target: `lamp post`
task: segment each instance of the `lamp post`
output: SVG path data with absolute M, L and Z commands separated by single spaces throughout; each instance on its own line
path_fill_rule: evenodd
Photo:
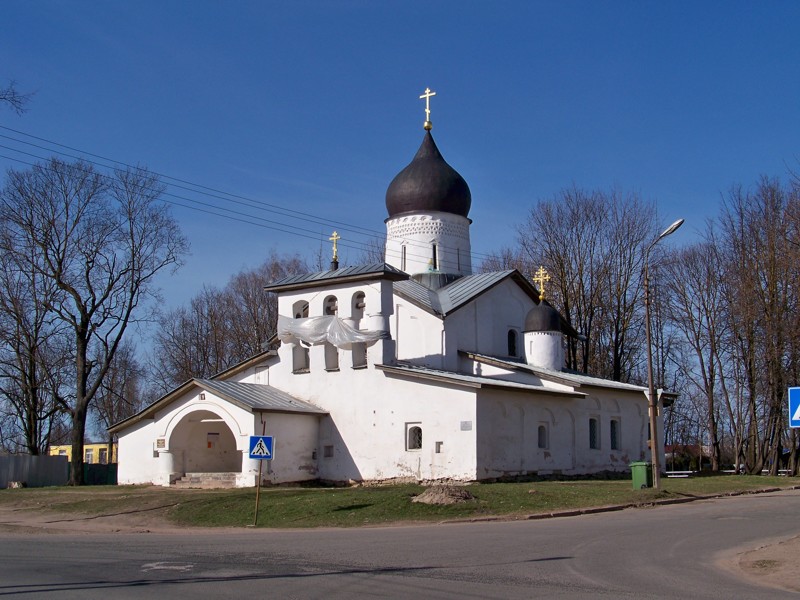
M 658 449 L 658 436 L 657 419 L 658 405 L 654 387 L 652 357 L 650 305 L 649 282 L 649 255 L 651 250 L 659 241 L 673 233 L 684 223 L 684 219 L 679 219 L 673 223 L 654 240 L 646 250 L 644 260 L 644 287 L 646 330 L 648 383 L 649 405 L 650 442 L 653 477 L 653 489 L 660 490 L 660 453 Z

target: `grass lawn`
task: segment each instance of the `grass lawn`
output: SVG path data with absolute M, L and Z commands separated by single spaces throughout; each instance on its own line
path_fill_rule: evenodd
M 657 500 L 714 494 L 722 494 L 775 487 L 792 487 L 796 482 L 794 478 L 726 475 L 679 479 L 662 479 L 662 490 L 633 490 L 630 480 L 600 481 L 551 481 L 520 483 L 472 484 L 466 487 L 477 499 L 456 505 L 438 506 L 411 502 L 412 498 L 424 491 L 424 487 L 410 484 L 372 487 L 334 488 L 311 487 L 280 488 L 261 488 L 258 527 L 352 527 L 404 522 L 417 522 L 480 518 L 492 516 L 511 517 L 620 504 L 649 504 Z M 37 488 L 0 490 L 0 506 L 32 510 L 47 510 L 88 515 L 114 515 L 152 512 L 177 525 L 243 527 L 253 523 L 256 489 L 216 490 L 180 490 L 148 486 L 88 486 L 77 488 Z

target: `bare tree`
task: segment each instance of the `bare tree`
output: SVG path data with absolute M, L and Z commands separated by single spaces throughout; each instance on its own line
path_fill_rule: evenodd
M 72 356 L 74 360 L 74 397 L 62 403 L 72 418 L 72 466 L 70 483 L 76 485 L 83 483 L 83 445 L 89 407 L 99 390 L 130 324 L 148 316 L 147 301 L 157 296 L 154 279 L 157 274 L 179 264 L 188 246 L 177 224 L 159 200 L 162 188 L 156 176 L 141 167 L 117 171 L 111 176 L 104 176 L 84 162 L 67 163 L 55 158 L 24 171 L 9 171 L 7 184 L 0 198 L 0 217 L 10 243 L 3 251 L 13 253 L 26 270 L 54 283 L 62 293 L 51 309 L 70 332 Z
M 6 85 L 0 87 L 0 104 L 5 104 L 18 114 L 21 114 L 26 111 L 26 105 L 32 96 L 32 93 L 22 93 L 17 90 L 16 86 L 16 82 L 12 80 Z
M 721 452 L 717 416 L 717 403 L 722 377 L 720 367 L 724 360 L 724 341 L 727 335 L 722 281 L 720 277 L 721 263 L 716 247 L 709 243 L 701 243 L 677 252 L 667 266 L 669 274 L 667 287 L 668 295 L 671 299 L 672 323 L 681 332 L 693 359 L 684 362 L 687 378 L 705 402 L 704 413 L 711 449 L 711 470 L 717 472 L 720 468 Z M 732 417 L 732 407 L 728 404 L 728 414 Z M 737 440 L 737 455 L 742 441 Z
M 766 466 L 776 475 L 783 458 L 783 449 L 787 443 L 796 444 L 796 437 L 787 437 L 785 395 L 790 375 L 798 370 L 798 342 L 795 334 L 797 323 L 798 262 L 800 251 L 791 241 L 797 230 L 798 196 L 796 187 L 787 188 L 777 180 L 762 178 L 752 190 L 746 191 L 740 186 L 733 188 L 726 198 L 721 217 L 721 233 L 718 239 L 725 259 L 727 295 L 727 313 L 731 333 L 730 344 L 738 350 L 734 382 L 739 388 L 746 406 L 746 443 L 745 461 L 749 472 L 759 472 Z M 795 446 L 790 449 L 793 455 L 797 452 Z
M 380 263 L 385 262 L 385 252 L 386 240 L 385 235 L 382 237 L 371 237 L 363 246 L 360 257 L 359 262 L 366 264 Z
M 576 188 L 562 190 L 553 200 L 539 202 L 530 212 L 525 223 L 518 228 L 518 241 L 521 257 L 515 257 L 512 262 L 533 265 L 542 264 L 551 274 L 553 285 L 547 296 L 575 329 L 582 333 L 585 339 L 569 339 L 566 360 L 569 368 L 621 380 L 630 380 L 636 360 L 640 334 L 641 263 L 644 243 L 653 237 L 655 229 L 655 212 L 652 205 L 643 202 L 634 195 L 625 195 L 616 190 L 587 192 Z M 506 251 L 506 258 L 511 258 L 517 253 Z
M 193 377 L 209 377 L 263 350 L 264 346 L 275 334 L 278 314 L 277 297 L 264 291 L 266 283 L 288 276 L 308 272 L 307 264 L 298 255 L 281 256 L 273 252 L 263 264 L 251 270 L 246 270 L 233 275 L 224 290 L 206 286 L 185 306 L 177 308 L 163 315 L 159 320 L 159 327 L 154 343 L 153 379 L 161 393 L 165 393 L 174 387 Z
M 540 265 L 534 264 L 525 252 L 518 246 L 516 247 L 504 247 L 497 251 L 489 254 L 478 266 L 477 271 L 482 272 L 502 271 L 504 270 L 515 269 L 528 277 L 532 275 Z
M 102 429 L 106 430 L 113 425 L 136 414 L 143 407 L 142 385 L 145 371 L 136 358 L 135 347 L 127 341 L 123 341 L 120 345 L 98 390 L 93 406 L 98 422 Z M 114 435 L 108 434 L 108 457 L 111 462 L 113 455 Z
M 273 251 L 267 260 L 255 269 L 240 272 L 232 276 L 223 293 L 227 307 L 229 334 L 233 358 L 238 362 L 263 350 L 264 345 L 276 334 L 278 311 L 277 297 L 273 294 L 265 292 L 264 287 L 267 283 L 289 276 L 309 272 L 306 263 L 297 255 L 280 256 Z
M 0 398 L 3 412 L 7 415 L 4 439 L 6 448 L 15 451 L 21 448 L 33 455 L 46 453 L 50 444 L 50 435 L 53 426 L 61 416 L 63 410 L 58 400 L 64 392 L 64 378 L 70 355 L 64 349 L 64 330 L 50 308 L 60 293 L 55 285 L 35 272 L 28 271 L 16 261 L 14 253 L 2 252 L 0 259 L 0 287 L 4 293 L 0 295 Z M 10 242 L 2 239 L 7 233 L 0 230 L 0 248 L 7 248 Z
M 203 287 L 202 291 L 191 299 L 189 305 L 174 309 L 159 317 L 159 326 L 155 336 L 153 358 L 151 366 L 152 377 L 159 392 L 163 394 L 178 385 L 194 377 L 207 378 L 234 364 L 235 360 L 230 351 L 230 342 L 226 333 L 228 328 L 226 309 L 228 304 L 222 292 L 215 287 Z

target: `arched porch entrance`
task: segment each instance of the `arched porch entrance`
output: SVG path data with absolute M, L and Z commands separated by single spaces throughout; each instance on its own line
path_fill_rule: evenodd
M 240 473 L 242 468 L 242 451 L 238 450 L 233 432 L 220 416 L 210 410 L 196 410 L 184 416 L 173 430 L 169 438 L 169 448 L 173 458 L 173 470 L 184 474 L 191 473 Z

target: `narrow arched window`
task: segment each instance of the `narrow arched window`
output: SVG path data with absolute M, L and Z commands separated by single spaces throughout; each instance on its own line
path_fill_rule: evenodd
M 599 429 L 598 424 L 598 419 L 594 418 L 589 418 L 589 447 L 592 449 L 600 449 Z
M 507 336 L 507 342 L 508 356 L 515 357 L 517 356 L 517 332 L 513 329 L 509 329 Z
M 422 428 L 418 425 L 407 425 L 406 446 L 406 450 L 420 450 L 422 447 Z
M 351 318 L 356 322 L 362 318 L 364 314 L 366 305 L 365 298 L 365 292 L 359 291 L 353 295 L 352 299 L 351 314 Z
M 544 449 L 548 448 L 548 435 L 547 426 L 541 423 L 538 428 L 537 437 L 538 449 Z
M 615 450 L 619 450 L 619 421 L 615 419 L 610 421 L 610 445 L 611 449 Z
M 309 315 L 309 303 L 303 300 L 293 303 L 293 313 L 295 318 L 307 318 Z
M 334 316 L 338 314 L 338 301 L 336 296 L 328 296 L 325 300 L 323 305 L 324 315 Z
M 309 350 L 307 346 L 298 339 L 292 350 L 292 367 L 293 373 L 305 373 L 309 372 L 310 365 Z M 301 300 L 294 303 L 292 307 L 292 313 L 296 319 L 309 317 L 309 302 Z

